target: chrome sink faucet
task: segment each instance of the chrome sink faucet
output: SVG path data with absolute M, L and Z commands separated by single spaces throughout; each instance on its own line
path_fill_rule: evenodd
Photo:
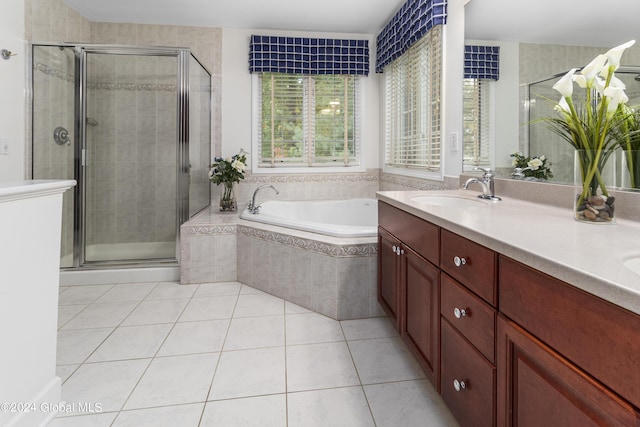
M 279 194 L 279 192 L 273 185 L 269 184 L 265 184 L 258 186 L 254 192 L 251 200 L 248 205 L 247 209 L 248 209 L 250 213 L 254 214 L 258 214 L 259 213 L 260 205 L 256 206 L 255 202 L 256 196 L 261 189 L 266 187 L 270 187 L 274 190 L 276 194 Z
M 483 193 L 477 197 L 487 200 L 498 201 L 502 198 L 495 196 L 494 183 L 494 179 L 495 174 L 488 168 L 483 168 L 477 167 L 473 170 L 482 170 L 483 172 L 482 179 L 472 178 L 466 181 L 463 185 L 463 189 L 467 189 L 470 184 L 475 183 L 480 184 L 482 188 Z

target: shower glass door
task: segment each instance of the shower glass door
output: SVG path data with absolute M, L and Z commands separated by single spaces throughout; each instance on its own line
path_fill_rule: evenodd
M 86 50 L 85 116 L 84 179 L 84 212 L 83 221 L 84 251 L 82 259 L 84 264 L 147 260 L 172 261 L 176 260 L 178 170 L 177 125 L 178 56 L 131 52 L 107 52 Z
M 33 84 L 32 125 L 32 179 L 75 179 L 75 156 L 77 140 L 75 133 L 75 53 L 73 47 L 45 46 L 33 46 L 32 56 L 33 60 L 32 80 Z M 62 232 L 61 247 L 61 267 L 73 267 L 74 259 L 74 206 L 76 195 L 75 191 L 65 191 L 63 198 Z

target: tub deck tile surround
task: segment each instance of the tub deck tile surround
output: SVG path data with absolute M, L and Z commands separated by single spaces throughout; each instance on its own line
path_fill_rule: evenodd
M 238 281 L 335 319 L 340 320 L 384 316 L 376 298 L 377 270 L 377 237 L 338 238 L 242 220 L 235 214 L 219 214 L 213 207 L 207 209 L 181 226 L 181 284 Z

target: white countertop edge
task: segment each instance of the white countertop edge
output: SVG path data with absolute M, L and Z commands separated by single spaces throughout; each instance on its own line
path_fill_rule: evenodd
M 522 263 L 635 313 L 640 315 L 640 276 L 627 269 L 622 263 L 625 258 L 640 255 L 640 224 L 632 221 L 619 220 L 613 225 L 584 224 L 574 220 L 571 210 L 546 206 L 514 199 L 506 199 L 491 206 L 469 209 L 435 208 L 410 202 L 412 197 L 428 194 L 455 195 L 474 198 L 476 192 L 460 190 L 440 191 L 413 191 L 403 192 L 385 191 L 377 193 L 378 199 Z M 594 236 L 608 236 L 612 239 L 624 237 L 624 244 L 606 241 L 600 245 L 593 241 Z M 515 212 L 522 217 L 522 227 L 514 227 Z M 598 262 L 593 262 L 593 255 L 589 253 L 595 247 L 603 252 L 597 256 Z M 536 237 L 536 230 L 541 234 L 540 240 L 549 240 L 549 246 L 544 246 Z
M 29 198 L 40 197 L 46 195 L 61 193 L 76 185 L 76 180 L 25 180 L 27 181 L 7 182 L 0 182 L 0 203 Z

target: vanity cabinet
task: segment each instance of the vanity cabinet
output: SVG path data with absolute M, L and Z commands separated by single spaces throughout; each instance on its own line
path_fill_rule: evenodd
M 440 273 L 437 263 L 439 259 L 439 228 L 403 211 L 383 203 L 379 203 L 379 242 L 378 301 L 395 325 L 401 336 L 415 356 L 433 385 L 439 389 L 439 380 L 440 294 L 439 277 Z
M 501 315 L 498 321 L 497 354 L 499 388 L 497 397 L 500 425 L 508 426 L 531 425 L 583 425 L 640 426 L 640 341 L 640 316 L 632 313 L 504 256 L 499 257 L 499 299 Z
M 499 380 L 498 395 L 499 426 L 639 426 L 640 422 L 634 408 L 610 390 L 595 380 L 571 362 L 516 324 L 501 315 L 498 320 L 498 352 Z
M 495 328 L 497 291 L 496 280 L 496 256 L 495 252 L 454 233 L 443 229 L 441 233 L 441 317 L 441 393 L 444 401 L 449 407 L 460 424 L 464 426 L 496 426 L 496 403 Z
M 439 338 L 440 322 L 439 306 L 440 296 L 440 272 L 438 268 L 424 259 L 412 250 L 406 246 L 402 263 L 403 280 L 400 286 L 403 292 L 401 305 L 404 313 L 400 323 L 400 332 L 408 346 L 416 356 L 423 369 L 435 387 L 439 390 L 440 358 Z
M 378 241 L 378 287 L 377 298 L 379 303 L 397 329 L 400 327 L 399 307 L 400 299 L 400 285 L 401 277 L 399 252 L 401 244 L 399 240 L 383 229 L 379 226 Z

